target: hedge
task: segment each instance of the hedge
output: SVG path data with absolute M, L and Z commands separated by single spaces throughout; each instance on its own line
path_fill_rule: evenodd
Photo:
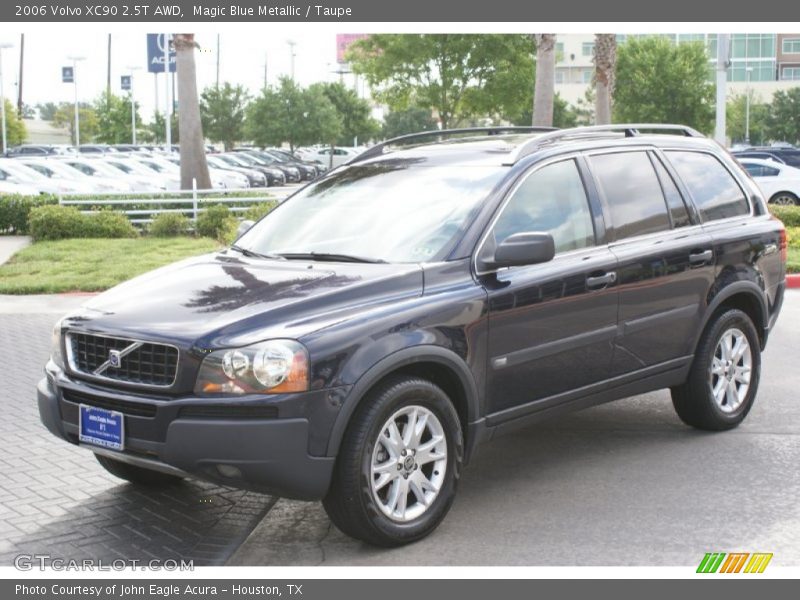
M 70 238 L 123 238 L 138 237 L 138 232 L 124 214 L 110 211 L 102 211 L 92 214 L 84 214 L 74 207 L 65 207 L 56 205 L 35 207 L 30 210 L 30 233 L 35 241 L 46 240 L 56 240 Z
M 41 206 L 58 204 L 58 200 L 56 196 L 51 195 L 29 196 L 0 194 L 0 233 L 17 234 L 24 235 L 29 233 L 29 214 L 32 208 Z
M 769 205 L 770 212 L 782 221 L 787 228 L 792 227 L 800 227 L 800 206 Z

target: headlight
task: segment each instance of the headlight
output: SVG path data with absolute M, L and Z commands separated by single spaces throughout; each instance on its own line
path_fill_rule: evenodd
M 308 387 L 308 355 L 304 346 L 294 340 L 271 340 L 242 348 L 225 349 L 211 352 L 203 361 L 195 387 L 195 393 L 199 395 L 238 394 L 260 393 L 267 394 L 306 391 Z
M 61 326 L 61 320 L 59 320 L 54 327 L 52 332 L 50 358 L 60 369 L 64 370 L 65 366 L 61 346 L 62 331 Z

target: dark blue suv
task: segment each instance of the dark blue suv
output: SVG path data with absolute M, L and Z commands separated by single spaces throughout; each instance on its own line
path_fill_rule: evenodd
M 440 524 L 454 499 L 461 471 L 478 445 L 511 428 L 570 411 L 661 388 L 670 388 L 677 413 L 686 424 L 711 431 L 738 426 L 752 407 L 759 384 L 761 353 L 778 316 L 784 293 L 786 239 L 783 224 L 770 216 L 757 186 L 722 148 L 689 128 L 663 125 L 618 125 L 555 131 L 505 128 L 429 132 L 382 143 L 305 187 L 245 232 L 232 247 L 150 272 L 96 297 L 57 324 L 46 375 L 37 388 L 41 419 L 53 434 L 91 450 L 109 472 L 140 485 L 170 485 L 188 476 L 295 498 L 321 500 L 332 520 L 343 532 L 377 545 L 396 545 L 420 539 Z

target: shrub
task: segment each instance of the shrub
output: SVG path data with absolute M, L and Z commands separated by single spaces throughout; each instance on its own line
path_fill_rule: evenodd
M 786 226 L 787 241 L 789 248 L 795 248 L 800 249 L 800 227 L 794 227 Z
M 228 208 L 223 205 L 214 205 L 209 207 L 197 217 L 196 232 L 199 236 L 206 237 L 210 237 L 222 241 L 229 232 L 232 226 L 235 228 L 236 219 L 231 214 Z
M 177 212 L 171 212 L 169 213 L 162 213 L 158 214 L 149 227 L 150 234 L 157 237 L 166 237 L 184 235 L 191 229 L 191 223 L 188 217 L 181 213 Z
M 0 232 L 14 233 L 19 234 L 27 234 L 29 231 L 29 214 L 32 208 L 48 205 L 55 205 L 58 201 L 56 197 L 51 195 L 30 196 L 14 195 L 0 195 Z
M 29 225 L 30 233 L 34 240 L 54 240 L 70 238 L 112 238 L 135 237 L 138 233 L 124 214 L 108 211 L 104 211 L 94 214 L 83 214 L 77 208 L 58 206 L 37 206 L 30 210 Z
M 769 207 L 770 212 L 782 221 L 786 227 L 800 227 L 800 206 L 794 206 L 774 205 L 770 204 Z
M 85 228 L 86 235 L 76 237 L 119 238 L 129 238 L 138 236 L 138 232 L 131 223 L 127 216 L 121 213 L 106 210 L 93 214 L 87 215 L 83 215 L 86 220 Z
M 279 204 L 275 201 L 270 201 L 253 205 L 246 211 L 242 214 L 243 220 L 248 220 L 257 221 L 270 212 Z

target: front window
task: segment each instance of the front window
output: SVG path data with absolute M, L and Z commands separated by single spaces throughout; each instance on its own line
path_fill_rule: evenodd
M 461 166 L 418 166 L 411 160 L 398 159 L 372 164 L 352 166 L 303 189 L 244 234 L 236 245 L 253 252 L 269 255 L 308 255 L 312 254 L 345 255 L 369 260 L 404 263 L 428 262 L 444 258 L 468 225 L 482 202 L 508 170 L 503 167 Z

